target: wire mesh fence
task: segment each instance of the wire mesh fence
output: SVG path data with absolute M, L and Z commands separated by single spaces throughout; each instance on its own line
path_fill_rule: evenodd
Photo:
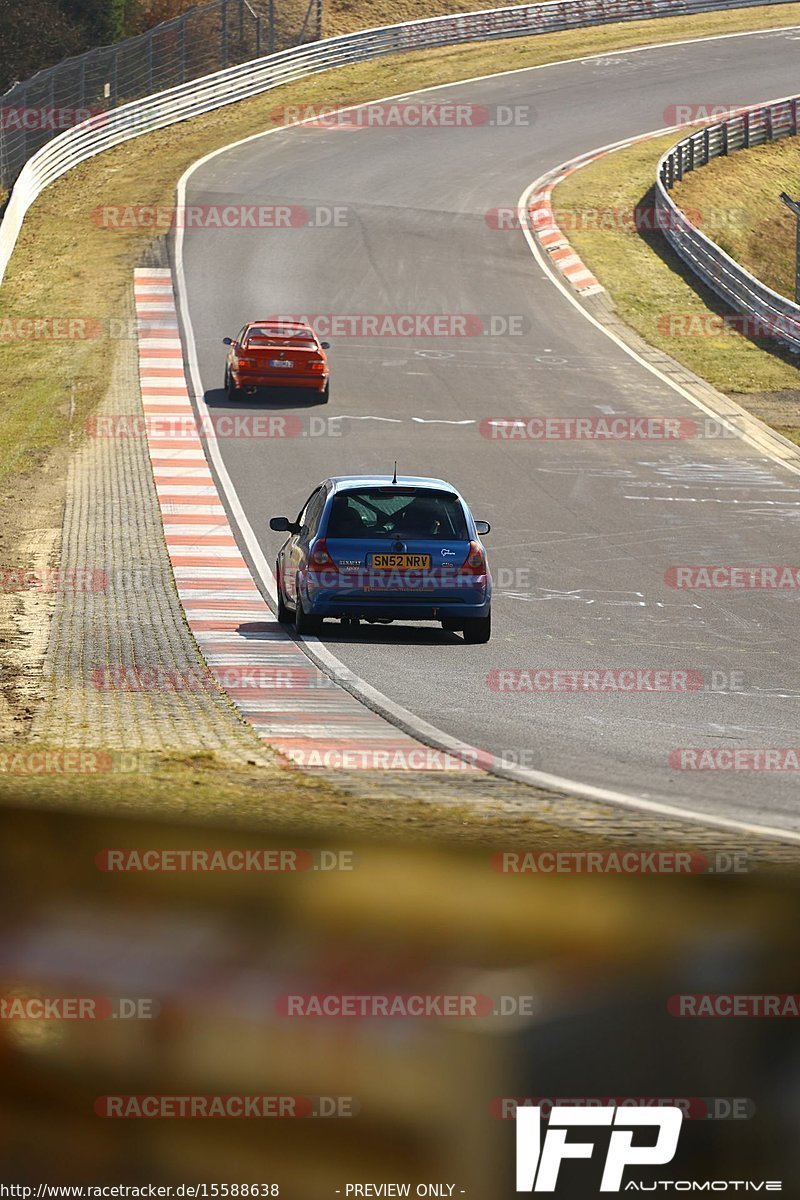
M 135 37 L 67 59 L 12 87 L 0 97 L 0 188 L 9 189 L 27 160 L 53 136 L 89 117 L 101 122 L 103 114 L 117 106 L 180 85 L 212 72 L 320 38 L 323 0 L 221 0 L 194 8 Z
M 37 154 L 23 143 L 15 162 L 9 156 L 5 175 L 0 161 L 0 180 L 13 181 L 19 161 L 24 163 L 0 222 L 0 283 L 30 206 L 43 190 L 79 163 L 132 138 L 217 109 L 326 70 L 412 50 L 525 36 L 629 20 L 786 3 L 790 0 L 550 0 L 476 12 L 421 19 L 321 40 L 319 31 L 321 13 L 320 0 L 301 0 L 300 9 L 304 14 L 294 44 L 271 55 L 264 48 L 262 22 L 261 57 L 231 63 L 227 67 L 177 85 L 155 92 L 125 104 L 117 94 L 117 108 L 110 108 L 110 94 L 101 116 L 60 130 L 51 130 Z M 269 0 L 240 0 L 254 13 L 253 4 L 269 4 Z M 0 155 L 12 146 L 10 139 L 0 140 Z M 239 0 L 228 0 L 228 13 L 238 10 Z M 278 29 L 278 13 L 292 0 L 281 0 L 274 27 Z M 230 25 L 226 21 L 228 54 L 230 50 Z M 664 190 L 665 203 L 672 204 Z

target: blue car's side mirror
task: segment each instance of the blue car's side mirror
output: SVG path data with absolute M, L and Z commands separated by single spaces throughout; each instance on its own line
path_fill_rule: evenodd
M 299 524 L 290 520 L 285 515 L 271 518 L 269 524 L 271 530 L 279 532 L 286 532 L 294 534 L 299 532 L 300 528 Z
M 491 526 L 489 522 L 482 520 L 477 520 L 475 523 L 477 533 L 481 535 L 489 534 L 491 530 Z

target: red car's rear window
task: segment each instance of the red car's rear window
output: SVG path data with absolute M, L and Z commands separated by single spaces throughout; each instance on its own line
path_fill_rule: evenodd
M 246 343 L 249 346 L 282 344 L 310 347 L 317 345 L 315 336 L 310 332 L 278 328 L 274 329 L 254 328 L 246 336 Z

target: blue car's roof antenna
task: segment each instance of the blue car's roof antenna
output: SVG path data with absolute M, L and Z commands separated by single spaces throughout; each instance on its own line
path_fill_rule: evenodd
M 393 484 L 397 484 L 397 462 L 395 459 L 394 464 L 394 472 L 392 482 Z

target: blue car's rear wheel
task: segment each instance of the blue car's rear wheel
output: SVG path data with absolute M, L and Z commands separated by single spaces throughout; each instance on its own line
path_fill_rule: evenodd
M 323 618 L 309 615 L 305 612 L 300 594 L 298 593 L 296 602 L 294 618 L 295 630 L 298 635 L 320 635 L 323 623 Z
M 285 603 L 282 590 L 280 572 L 278 564 L 276 562 L 275 572 L 278 604 L 277 611 L 277 619 L 279 623 L 286 625 L 294 624 L 295 614 Z
M 465 643 L 470 644 L 483 644 L 489 642 L 491 635 L 491 612 L 485 618 L 471 618 L 463 622 L 463 635 Z

